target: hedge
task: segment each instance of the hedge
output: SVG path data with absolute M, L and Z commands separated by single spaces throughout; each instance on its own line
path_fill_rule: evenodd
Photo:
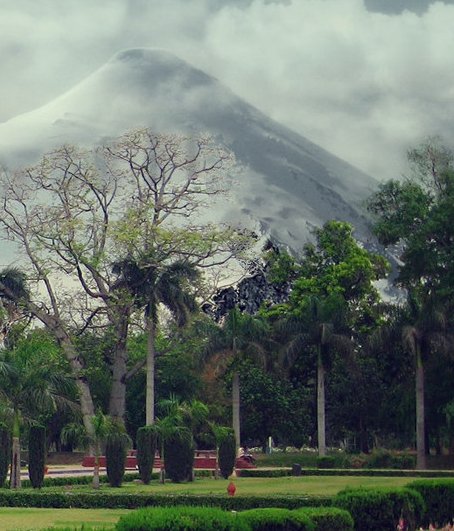
M 425 505 L 425 511 L 423 515 L 422 523 L 426 528 L 431 524 L 441 527 L 451 522 L 454 516 L 454 480 L 440 479 L 432 480 L 420 480 L 409 483 L 405 487 L 416 490 L 423 498 Z
M 303 507 L 311 507 L 328 506 L 332 503 L 330 497 L 284 496 L 245 496 L 231 497 L 226 495 L 174 495 L 150 493 L 139 493 L 133 494 L 92 492 L 86 493 L 66 491 L 62 492 L 22 491 L 5 489 L 0 491 L 0 506 L 11 507 L 67 508 L 119 508 L 134 509 L 149 506 L 163 506 L 168 507 L 178 505 L 201 506 L 217 507 L 222 509 L 238 511 L 256 508 L 277 507 L 289 509 L 297 509 Z
M 115 527 L 116 531 L 226 531 L 251 531 L 246 522 L 239 518 L 237 514 L 219 509 L 210 507 L 196 507 L 180 506 L 169 509 L 170 508 L 157 507 L 140 509 L 120 518 Z
M 354 519 L 354 531 L 395 531 L 401 517 L 403 517 L 405 524 L 405 528 L 410 530 L 419 528 L 425 508 L 422 496 L 415 490 L 407 488 L 383 488 L 377 489 L 365 488 L 363 489 L 345 489 L 339 492 L 333 499 L 333 506 L 348 510 Z
M 339 530 L 346 531 L 353 531 L 354 527 L 354 521 L 349 511 L 334 507 L 305 507 L 294 511 L 306 515 L 315 525 L 315 531 Z
M 315 526 L 311 519 L 306 515 L 297 511 L 281 508 L 259 508 L 242 511 L 238 513 L 239 518 L 247 523 L 250 531 L 315 531 Z

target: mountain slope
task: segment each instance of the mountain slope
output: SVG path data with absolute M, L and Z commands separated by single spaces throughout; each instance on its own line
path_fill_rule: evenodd
M 310 228 L 333 218 L 349 221 L 355 226 L 357 237 L 364 241 L 368 234 L 366 222 L 362 216 L 360 203 L 374 189 L 376 181 L 299 135 L 270 119 L 230 91 L 214 78 L 192 67 L 169 52 L 155 49 L 133 49 L 120 52 L 101 68 L 72 89 L 43 107 L 0 124 L 0 161 L 10 168 L 35 162 L 44 152 L 67 142 L 85 146 L 91 146 L 136 127 L 144 126 L 155 132 L 179 131 L 194 134 L 207 131 L 232 151 L 244 168 L 232 191 L 233 200 L 210 214 L 213 220 L 241 219 L 245 224 L 259 224 L 261 230 L 274 240 L 298 250 L 310 237 Z

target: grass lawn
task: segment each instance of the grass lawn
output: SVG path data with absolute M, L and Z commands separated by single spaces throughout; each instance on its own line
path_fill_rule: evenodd
M 110 510 L 104 509 L 54 509 L 44 508 L 40 509 L 32 508 L 6 508 L 0 507 L 0 531 L 25 530 L 36 530 L 52 526 L 59 527 L 76 527 L 80 528 L 82 525 L 95 527 L 99 526 L 108 527 L 113 527 L 121 515 L 129 512 L 125 509 Z
M 368 486 L 372 487 L 383 486 L 402 486 L 410 482 L 412 478 L 398 477 L 321 476 L 304 476 L 296 477 L 291 476 L 279 478 L 237 478 L 233 480 L 236 486 L 236 496 L 243 496 L 259 494 L 270 495 L 274 494 L 287 495 L 332 495 L 345 487 Z M 128 510 L 120 509 L 115 510 L 93 509 L 50 509 L 20 508 L 0 508 L 0 531 L 27 530 L 35 530 L 50 526 L 61 527 L 79 527 L 84 524 L 88 526 L 111 526 Z M 192 483 L 176 484 L 169 482 L 163 485 L 154 481 L 149 486 L 133 483 L 124 483 L 120 489 L 113 489 L 105 485 L 100 486 L 102 492 L 137 492 L 144 491 L 162 493 L 196 493 L 200 494 L 213 493 L 226 493 L 228 480 L 215 480 L 211 478 L 201 478 Z M 75 492 L 91 491 L 90 486 L 73 486 L 68 489 Z

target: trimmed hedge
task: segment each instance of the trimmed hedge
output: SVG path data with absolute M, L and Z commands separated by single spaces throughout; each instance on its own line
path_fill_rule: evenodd
M 120 518 L 115 527 L 116 531 L 234 531 L 251 531 L 246 522 L 239 518 L 237 514 L 210 507 L 196 507 L 178 506 L 180 507 L 167 508 L 157 507 L 140 509 Z
M 106 460 L 106 471 L 110 486 L 113 487 L 120 487 L 123 481 L 125 470 L 127 450 L 127 442 L 123 433 L 111 433 L 106 438 L 105 454 Z
M 416 490 L 423 498 L 425 505 L 425 511 L 423 515 L 422 524 L 426 528 L 431 524 L 435 525 L 440 528 L 452 521 L 454 514 L 454 480 L 441 479 L 435 480 L 420 480 L 409 483 L 405 487 Z
M 133 509 L 150 506 L 158 506 L 169 507 L 177 505 L 202 506 L 216 507 L 228 510 L 238 511 L 256 508 L 279 507 L 289 509 L 297 509 L 303 507 L 315 507 L 331 505 L 331 498 L 325 497 L 285 496 L 252 496 L 232 497 L 225 495 L 172 495 L 148 493 L 140 493 L 134 494 L 90 492 L 86 493 L 68 491 L 47 493 L 40 491 L 22 491 L 3 489 L 0 493 L 0 506 L 11 507 L 64 508 L 120 508 Z
M 192 435 L 189 430 L 185 428 L 181 428 L 179 432 L 171 436 L 167 437 L 164 441 L 164 453 L 165 457 L 164 462 L 165 472 L 172 482 L 177 483 L 184 481 L 192 480 L 192 474 L 195 451 Z
M 220 473 L 223 478 L 226 479 L 231 475 L 235 467 L 236 457 L 236 441 L 235 434 L 233 429 L 229 429 L 223 438 L 220 442 L 218 450 L 218 461 Z
M 315 531 L 337 530 L 342 531 L 353 531 L 354 527 L 354 521 L 349 511 L 334 507 L 305 507 L 294 511 L 294 512 L 306 515 L 315 525 Z
M 282 508 L 261 508 L 246 510 L 238 513 L 239 518 L 247 523 L 250 531 L 315 531 L 315 525 L 308 516 L 303 513 Z
M 28 450 L 28 456 L 29 460 L 28 467 L 28 471 L 30 482 L 33 488 L 40 488 L 43 486 L 44 480 L 46 449 L 46 431 L 44 425 L 32 425 L 30 428 Z
M 400 517 L 404 518 L 406 529 L 418 529 L 425 509 L 422 496 L 413 489 L 405 488 L 369 489 L 346 489 L 339 492 L 333 499 L 333 506 L 349 511 L 353 518 L 355 531 L 395 531 Z
M 139 472 L 141 479 L 144 484 L 149 484 L 151 481 L 155 455 L 157 447 L 157 438 L 156 433 L 152 426 L 142 426 L 137 431 L 136 441 L 137 443 L 137 451 L 136 455 Z
M 10 463 L 11 457 L 11 434 L 5 423 L 0 423 L 0 487 L 4 486 L 6 482 L 8 471 L 8 467 Z

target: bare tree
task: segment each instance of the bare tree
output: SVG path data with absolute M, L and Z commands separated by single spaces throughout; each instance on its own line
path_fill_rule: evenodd
M 123 136 L 116 142 L 95 150 L 82 152 L 71 146 L 64 146 L 46 155 L 39 165 L 11 174 L 5 173 L 2 178 L 4 190 L 2 225 L 7 239 L 16 243 L 20 250 L 32 293 L 26 301 L 22 301 L 23 307 L 52 331 L 63 347 L 78 385 L 85 425 L 92 431 L 93 403 L 84 372 L 84 364 L 75 347 L 74 338 L 81 331 L 109 326 L 115 331 L 115 350 L 111 362 L 112 381 L 109 412 L 112 417 L 124 420 L 126 380 L 135 371 L 128 367 L 126 341 L 136 313 L 147 303 L 125 283 L 120 271 L 114 265 L 126 260 L 135 263 L 139 269 L 149 271 L 182 259 L 201 269 L 227 264 L 248 248 L 249 237 L 231 228 L 198 222 L 200 211 L 212 197 L 224 192 L 223 182 L 234 164 L 229 153 L 218 147 L 208 138 L 193 139 L 172 135 L 155 135 L 146 130 L 138 130 Z

